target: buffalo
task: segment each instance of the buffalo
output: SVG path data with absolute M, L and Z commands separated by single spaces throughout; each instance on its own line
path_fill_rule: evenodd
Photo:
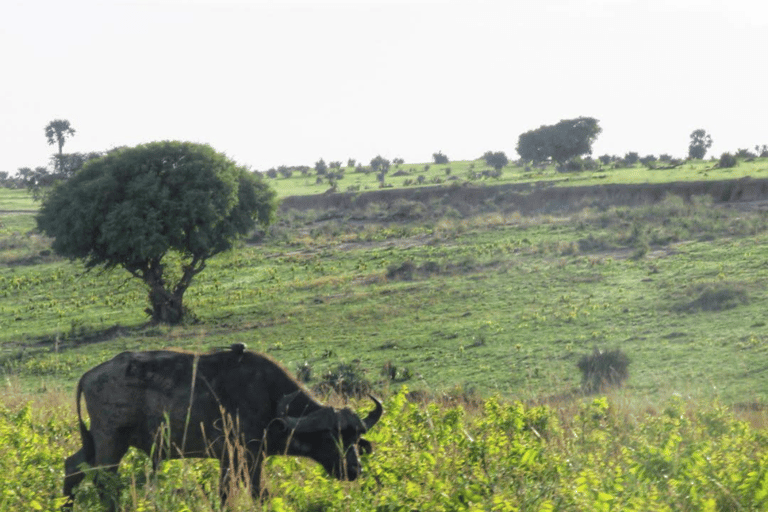
M 277 363 L 267 356 L 247 351 L 243 344 L 234 344 L 229 349 L 202 354 L 166 350 L 156 351 L 124 352 L 86 372 L 78 382 L 76 397 L 82 448 L 65 461 L 64 495 L 68 498 L 66 509 L 74 503 L 74 489 L 84 478 L 84 464 L 115 474 L 122 458 L 131 445 L 149 454 L 155 467 L 162 459 L 185 458 L 217 458 L 220 462 L 219 490 L 222 503 L 226 503 L 232 484 L 239 478 L 245 479 L 255 500 L 264 497 L 261 485 L 261 468 L 265 456 L 284 454 L 311 458 L 323 466 L 327 473 L 339 479 L 355 480 L 361 472 L 359 453 L 371 453 L 371 444 L 361 436 L 373 427 L 383 414 L 382 404 L 371 395 L 375 407 L 363 420 L 349 408 L 337 409 L 322 405 Z M 95 483 L 103 500 L 110 500 L 109 508 L 116 509 L 117 497 L 106 492 L 104 482 L 97 476 Z M 83 422 L 80 404 L 83 394 L 90 417 L 90 430 Z

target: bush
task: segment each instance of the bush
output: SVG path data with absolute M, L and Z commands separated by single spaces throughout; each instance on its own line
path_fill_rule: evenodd
M 655 168 L 656 158 L 654 155 L 647 155 L 647 156 L 640 158 L 640 163 L 644 166 L 650 169 L 654 169 Z
M 679 311 L 690 312 L 705 311 L 709 312 L 720 311 L 731 309 L 749 302 L 747 291 L 742 285 L 724 282 L 711 285 L 697 285 L 691 288 L 686 295 L 689 296 L 698 296 L 693 300 L 685 303 L 675 308 Z
M 636 152 L 628 152 L 624 157 L 624 159 L 623 159 L 627 166 L 632 166 L 637 163 L 640 159 L 639 154 Z
M 320 383 L 315 387 L 315 391 L 322 395 L 332 391 L 344 397 L 360 397 L 370 393 L 373 387 L 370 381 L 364 377 L 364 372 L 360 367 L 359 363 L 353 364 L 340 363 L 333 369 L 329 370 L 323 375 Z
M 595 348 L 591 354 L 583 356 L 578 363 L 578 367 L 582 374 L 582 389 L 587 393 L 594 393 L 601 392 L 610 387 L 620 387 L 628 379 L 628 367 L 630 363 L 630 359 L 621 350 L 617 349 L 605 352 Z
M 439 165 L 443 164 L 447 164 L 450 162 L 449 161 L 448 157 L 441 152 L 437 152 L 432 154 L 434 163 Z
M 735 156 L 727 152 L 722 154 L 719 160 L 718 165 L 719 168 L 731 168 L 736 166 L 738 162 Z
M 584 167 L 582 160 L 578 158 L 573 158 L 565 163 L 564 165 L 558 167 L 558 172 L 578 172 L 583 171 Z

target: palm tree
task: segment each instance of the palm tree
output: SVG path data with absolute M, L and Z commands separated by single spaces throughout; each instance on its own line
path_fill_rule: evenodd
M 48 145 L 58 144 L 58 155 L 57 160 L 60 168 L 63 155 L 63 146 L 67 137 L 75 136 L 75 129 L 70 126 L 70 122 L 67 120 L 57 119 L 50 122 L 45 128 L 45 134 L 48 140 Z

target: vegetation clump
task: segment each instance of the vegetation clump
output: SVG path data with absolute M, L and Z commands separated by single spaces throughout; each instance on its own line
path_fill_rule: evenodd
M 693 313 L 698 311 L 711 312 L 722 311 L 735 308 L 741 305 L 746 305 L 749 301 L 749 297 L 745 286 L 737 283 L 721 282 L 713 284 L 703 284 L 692 286 L 689 290 L 688 296 L 697 296 L 694 300 L 684 303 L 676 308 L 680 311 Z
M 730 153 L 726 152 L 721 155 L 718 161 L 718 168 L 730 168 L 734 167 L 739 163 L 736 157 Z
M 373 389 L 373 385 L 365 375 L 365 371 L 361 367 L 358 361 L 355 363 L 340 363 L 335 367 L 330 369 L 321 376 L 321 382 L 315 386 L 315 390 L 320 394 L 326 394 L 333 392 L 344 397 L 360 397 L 371 393 Z
M 626 354 L 619 349 L 609 351 L 605 351 L 595 348 L 591 354 L 585 355 L 580 359 L 577 365 L 582 374 L 582 390 L 588 394 L 601 392 L 613 387 L 621 387 L 627 379 L 629 375 L 628 368 L 631 361 Z

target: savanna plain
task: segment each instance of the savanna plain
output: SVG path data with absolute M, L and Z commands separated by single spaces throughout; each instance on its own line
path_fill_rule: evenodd
M 243 341 L 252 350 L 267 353 L 328 402 L 367 409 L 366 391 L 383 397 L 386 414 L 369 436 L 375 451 L 364 458 L 365 476 L 353 483 L 329 480 L 315 464 L 284 457 L 271 458 L 264 471 L 271 499 L 254 504 L 245 492 L 229 510 L 763 510 L 768 508 L 768 435 L 766 417 L 768 365 L 768 216 L 761 203 L 723 203 L 706 195 L 685 199 L 671 194 L 658 201 L 633 207 L 594 203 L 586 208 L 522 214 L 509 205 L 488 203 L 464 210 L 436 199 L 428 204 L 402 199 L 345 211 L 283 210 L 270 230 L 244 241 L 237 249 L 212 259 L 184 296 L 194 320 L 175 327 L 147 325 L 145 289 L 126 273 L 91 271 L 51 254 L 49 241 L 35 233 L 35 204 L 23 190 L 0 190 L 0 420 L 0 510 L 55 510 L 60 506 L 64 459 L 79 447 L 74 398 L 74 386 L 82 372 L 122 351 L 173 347 L 205 351 Z M 132 451 L 121 466 L 122 506 L 130 511 L 219 511 L 216 461 L 184 460 L 164 463 L 156 472 L 145 455 Z M 585 394 L 577 362 L 597 350 L 620 350 L 631 360 L 624 385 Z M 99 499 L 92 485 L 82 485 L 75 510 L 100 510 Z M 750 175 L 768 174 L 768 160 L 758 159 Z

